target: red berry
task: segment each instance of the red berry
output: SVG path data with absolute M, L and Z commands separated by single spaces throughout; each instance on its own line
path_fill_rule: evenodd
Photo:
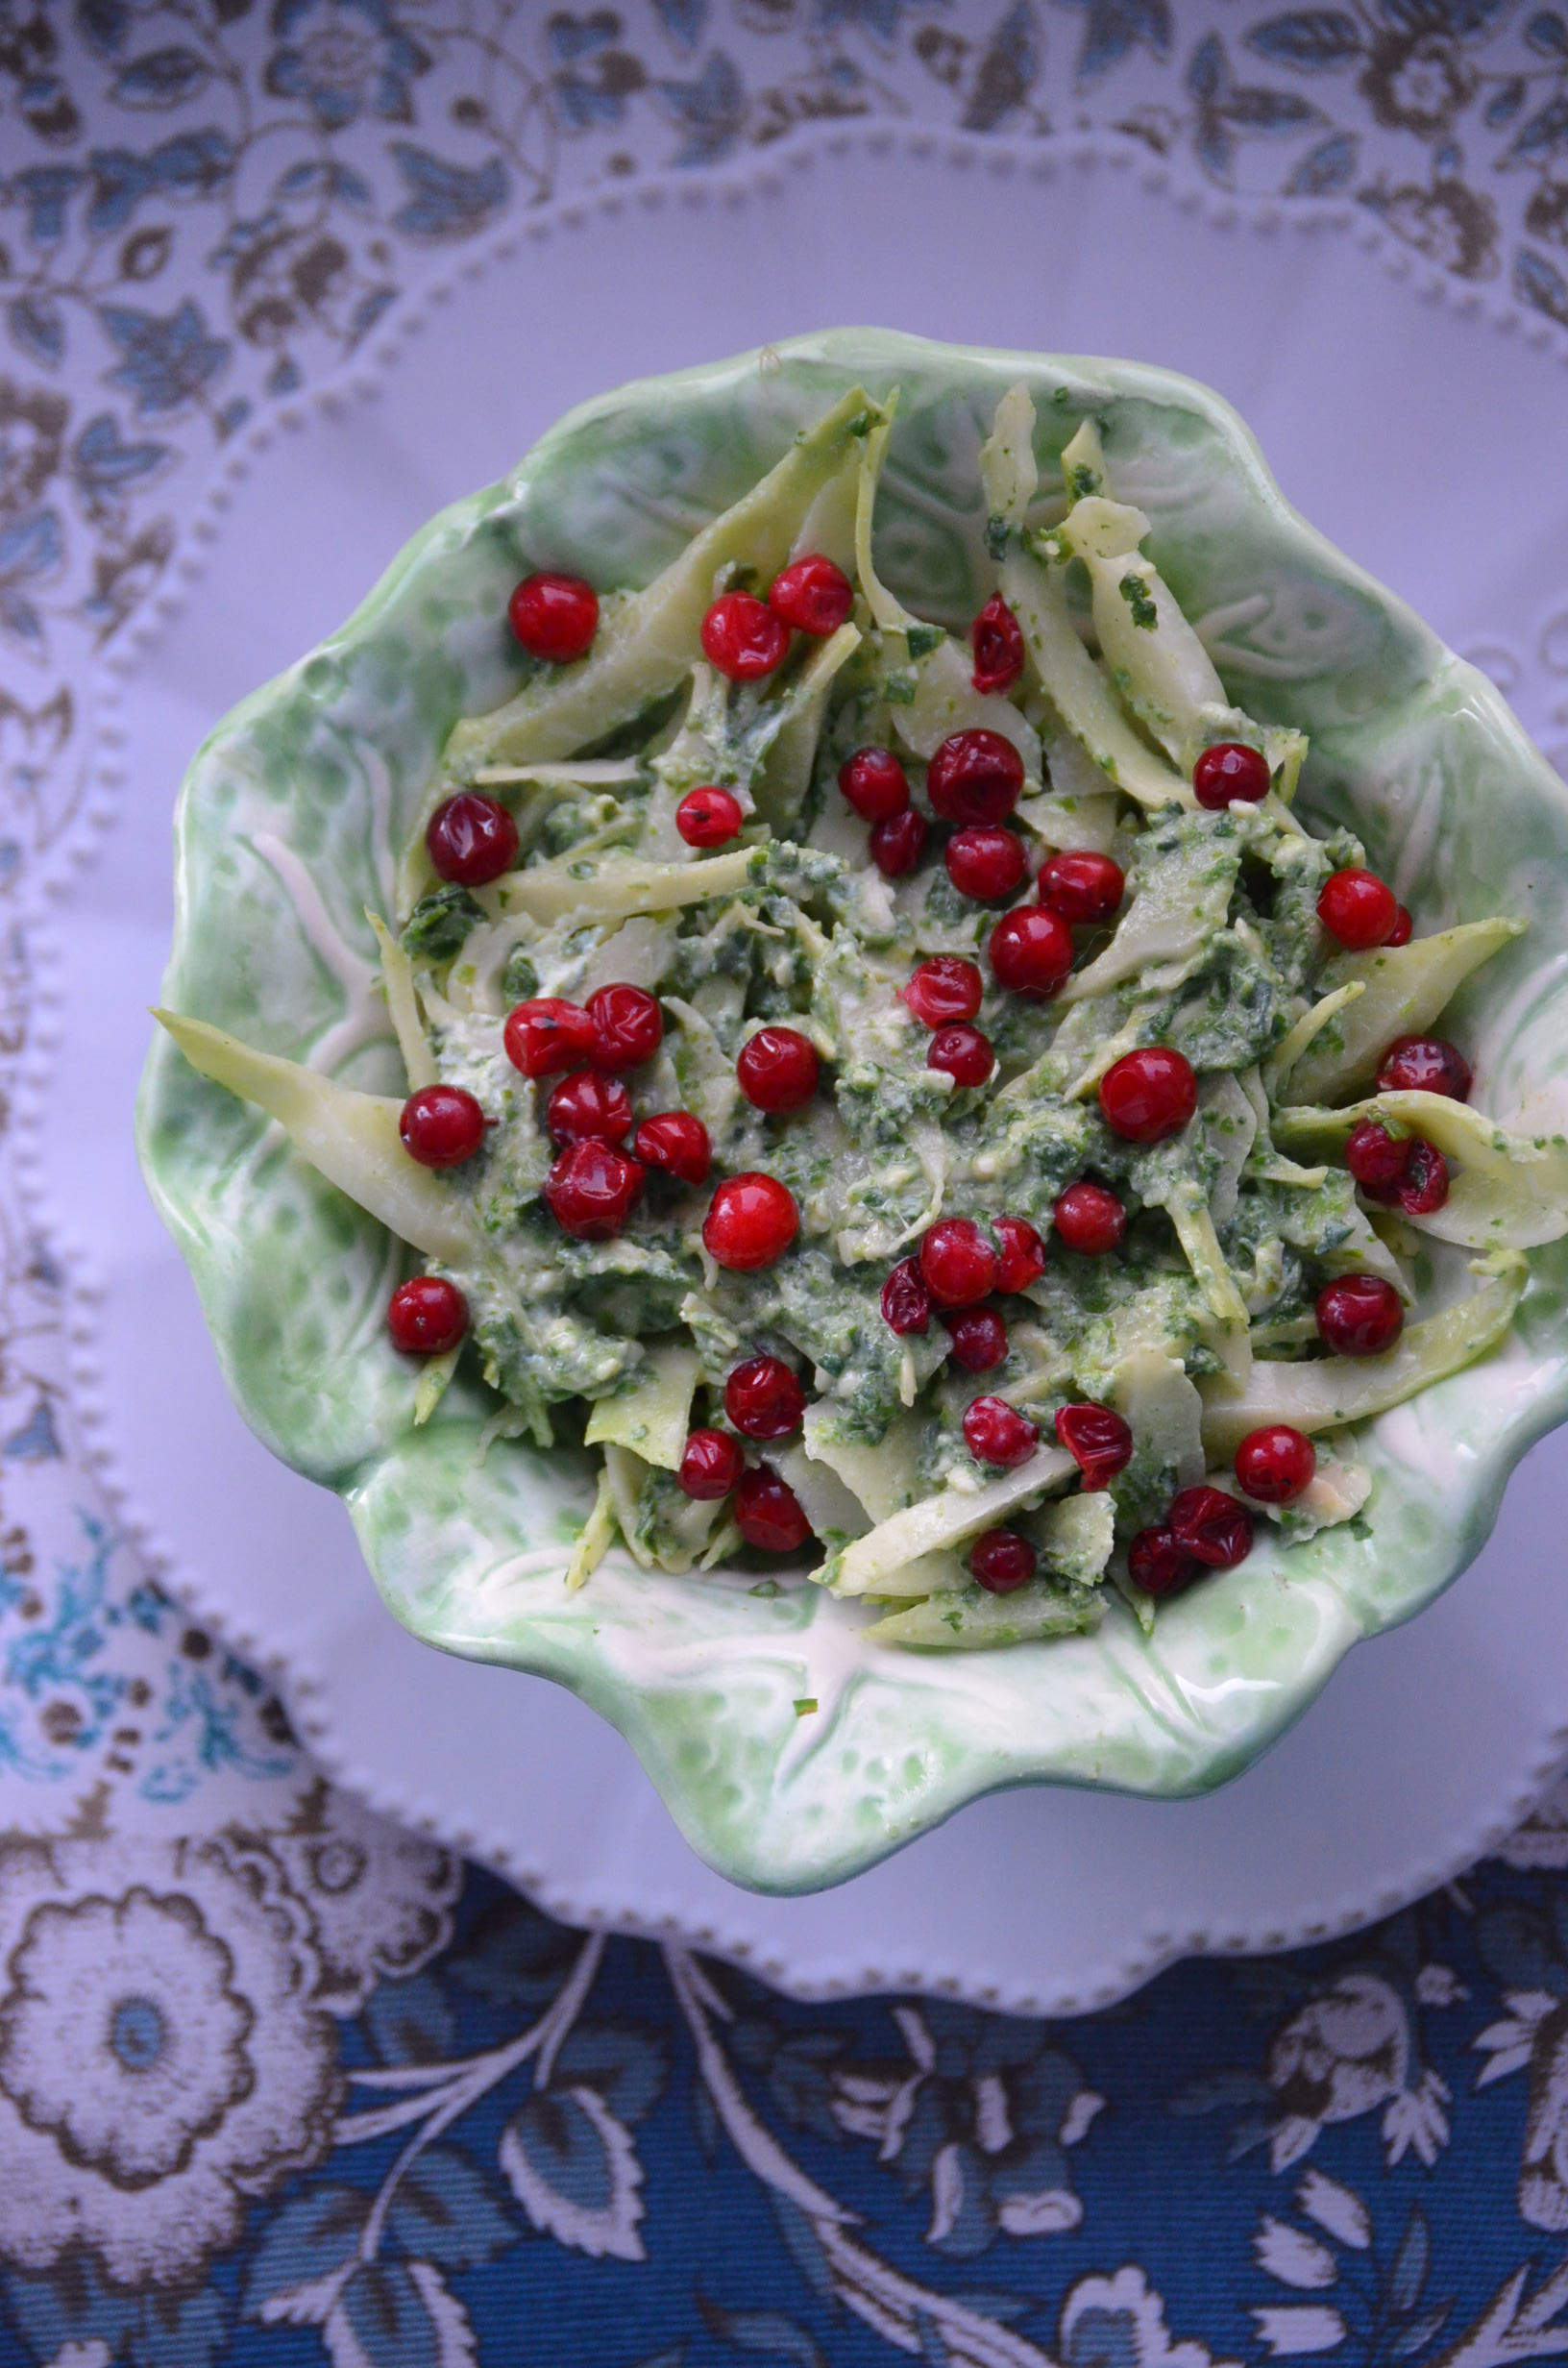
M 958 1217 L 937 1221 L 923 1235 L 919 1251 L 919 1271 L 933 1300 L 942 1308 L 959 1308 L 977 1304 L 995 1289 L 999 1269 L 997 1255 L 971 1219 Z
M 593 1019 L 579 1005 L 555 998 L 541 998 L 521 1003 L 509 1014 L 503 1027 L 503 1044 L 509 1061 L 525 1075 L 534 1078 L 569 1071 L 591 1055 L 596 1039 Z
M 806 1406 L 805 1394 L 794 1371 L 776 1356 L 761 1355 L 745 1361 L 730 1372 L 724 1387 L 724 1410 L 730 1424 L 743 1435 L 753 1440 L 774 1440 L 788 1436 L 799 1427 Z
M 701 1232 L 705 1247 L 719 1265 L 732 1270 L 748 1271 L 771 1265 L 790 1247 L 798 1230 L 798 1212 L 792 1193 L 773 1177 L 756 1172 L 747 1172 L 723 1180 L 715 1190 Z
M 1110 856 L 1091 851 L 1066 851 L 1050 856 L 1038 875 L 1041 900 L 1070 925 L 1079 925 L 1101 923 L 1115 916 L 1126 890 L 1123 870 Z
M 1123 1056 L 1110 1068 L 1100 1081 L 1098 1095 L 1101 1111 L 1113 1132 L 1123 1139 L 1142 1145 L 1156 1143 L 1183 1130 L 1192 1119 L 1196 1105 L 1196 1079 L 1190 1064 L 1181 1052 L 1165 1047 L 1141 1047 Z
M 1378 1091 L 1426 1091 L 1466 1102 L 1473 1083 L 1471 1065 L 1451 1042 L 1433 1037 L 1408 1035 L 1394 1040 L 1386 1048 L 1377 1075 Z
M 767 1466 L 755 1466 L 743 1473 L 735 1491 L 733 1511 L 736 1523 L 746 1543 L 774 1553 L 796 1552 L 804 1545 L 812 1534 L 808 1518 L 791 1488 Z
M 986 1395 L 971 1401 L 963 1418 L 963 1432 L 969 1453 L 976 1461 L 1003 1468 L 1012 1468 L 1027 1461 L 1039 1445 L 1039 1426 L 999 1396 Z
M 916 1258 L 906 1258 L 894 1267 L 884 1282 L 880 1296 L 882 1319 L 896 1335 L 924 1334 L 928 1331 L 931 1312 L 931 1298 Z
M 916 1018 L 928 1028 L 937 1029 L 959 1021 L 972 1021 L 980 1009 L 984 984 L 977 966 L 960 957 L 939 954 L 926 959 L 918 966 L 900 996 Z
M 1392 891 L 1377 875 L 1357 866 L 1335 872 L 1324 884 L 1317 900 L 1316 912 L 1325 928 L 1346 948 L 1359 952 L 1385 945 L 1396 925 L 1400 908 Z
M 986 694 L 1007 692 L 1023 672 L 1025 657 L 1023 635 L 1017 617 L 999 593 L 992 596 L 973 621 L 969 631 L 974 659 L 971 680 L 976 691 Z
M 1001 824 L 1013 812 L 1023 785 L 1023 762 L 1013 743 L 1002 735 L 985 728 L 971 728 L 952 734 L 941 743 L 929 760 L 926 790 L 933 809 L 943 820 L 961 825 Z
M 951 882 L 961 894 L 981 900 L 1011 897 L 1027 874 L 1027 856 L 1022 841 L 1012 831 L 998 826 L 971 826 L 956 832 L 946 846 L 944 860 Z
M 1198 805 L 1211 810 L 1222 809 L 1232 802 L 1259 802 L 1268 795 L 1271 777 L 1267 758 L 1256 749 L 1237 743 L 1218 743 L 1204 751 L 1195 762 L 1192 778 Z
M 489 883 L 515 865 L 519 845 L 517 824 L 508 810 L 495 799 L 473 792 L 462 792 L 443 802 L 431 815 L 426 833 L 427 850 L 433 868 L 442 879 L 470 887 Z
M 482 1142 L 485 1129 L 484 1114 L 477 1098 L 463 1088 L 438 1083 L 419 1088 L 405 1099 L 400 1118 L 400 1135 L 405 1150 L 420 1165 L 437 1170 L 456 1166 L 473 1156 Z
M 797 1110 L 812 1098 L 818 1085 L 820 1065 L 817 1050 L 809 1039 L 793 1028 L 770 1025 L 762 1027 L 744 1044 L 736 1061 L 736 1073 L 743 1093 L 754 1107 L 772 1115 Z
M 1019 1534 L 997 1527 L 980 1534 L 972 1542 L 968 1557 L 969 1569 L 976 1583 L 991 1593 L 1005 1594 L 1017 1591 L 1034 1577 L 1038 1560 L 1035 1546 Z
M 1086 1177 L 1068 1186 L 1053 1204 L 1053 1225 L 1066 1247 L 1085 1256 L 1102 1256 L 1118 1248 L 1124 1237 L 1127 1220 L 1125 1206 L 1115 1193 Z
M 1316 1471 L 1316 1454 L 1311 1438 L 1288 1424 L 1270 1424 L 1252 1431 L 1238 1444 L 1233 1461 L 1237 1483 L 1249 1496 L 1262 1503 L 1280 1504 L 1295 1501 L 1310 1485 Z
M 879 824 L 903 815 L 909 808 L 909 785 L 903 765 L 892 752 L 880 746 L 867 746 L 856 751 L 839 767 L 839 789 L 851 808 L 869 823 Z
M 688 1435 L 676 1476 L 678 1486 L 687 1496 L 701 1501 L 717 1501 L 730 1494 L 744 1468 L 744 1453 L 735 1440 L 719 1430 L 698 1428 Z
M 1163 1525 L 1147 1527 L 1135 1535 L 1128 1547 L 1128 1572 L 1134 1584 L 1145 1592 L 1160 1598 L 1176 1594 L 1203 1575 L 1205 1566 L 1178 1545 L 1168 1527 Z
M 1395 925 L 1384 944 L 1388 948 L 1402 947 L 1409 942 L 1413 933 L 1413 919 L 1408 907 L 1400 905 Z
M 608 1072 L 642 1066 L 657 1052 L 663 1037 L 662 1014 L 656 999 L 643 988 L 627 983 L 614 983 L 601 987 L 589 997 L 585 1007 L 595 1031 L 590 1057 L 594 1066 Z
M 569 1145 L 556 1158 L 545 1181 L 544 1196 L 561 1229 L 576 1240 L 602 1241 L 620 1235 L 643 1194 L 644 1171 L 639 1163 L 609 1144 L 587 1137 Z
M 1055 1415 L 1054 1425 L 1059 1443 L 1071 1455 L 1081 1469 L 1083 1490 L 1088 1493 L 1102 1490 L 1131 1460 L 1135 1442 L 1130 1427 L 1115 1411 L 1092 1401 L 1064 1406 Z
M 707 610 L 700 629 L 701 645 L 706 657 L 726 678 L 747 682 L 769 675 L 779 665 L 789 649 L 790 631 L 786 623 L 766 603 L 744 591 L 722 594 Z
M 1408 1216 L 1430 1216 L 1443 1207 L 1449 1196 L 1450 1173 L 1447 1163 L 1440 1151 L 1424 1138 L 1416 1137 L 1409 1142 L 1406 1171 L 1394 1193 L 1394 1204 Z
M 994 1053 L 989 1038 L 979 1029 L 968 1024 L 954 1024 L 939 1029 L 930 1039 L 926 1061 L 927 1068 L 948 1074 L 959 1087 L 978 1087 L 987 1081 L 994 1066 Z
M 988 950 L 992 972 L 1000 985 L 1014 992 L 1042 999 L 1053 996 L 1071 970 L 1075 950 L 1068 924 L 1056 912 L 1042 905 L 1024 905 L 1008 912 L 996 923 L 990 935 Z
M 967 1370 L 978 1372 L 992 1369 L 1006 1361 L 1009 1345 L 1006 1325 L 1000 1315 L 989 1308 L 975 1307 L 943 1319 L 950 1338 L 950 1352 L 955 1362 Z
M 929 832 L 929 826 L 923 815 L 912 807 L 876 823 L 870 833 L 869 850 L 873 862 L 886 877 L 903 877 L 919 865 Z
M 1404 1314 L 1399 1293 L 1385 1280 L 1369 1275 L 1346 1275 L 1329 1284 L 1316 1295 L 1315 1314 L 1318 1332 L 1329 1348 L 1339 1355 L 1360 1357 L 1379 1354 L 1392 1347 L 1402 1332 Z
M 620 1145 L 631 1126 L 631 1099 L 618 1079 L 583 1069 L 565 1077 L 551 1091 L 546 1109 L 546 1125 L 551 1138 L 557 1145 L 591 1139 Z
M 711 1147 L 708 1132 L 702 1122 L 690 1112 L 678 1111 L 654 1115 L 639 1123 L 633 1141 L 634 1153 L 647 1166 L 656 1167 L 686 1185 L 699 1185 L 706 1181 L 711 1161 Z
M 1409 1156 L 1409 1142 L 1393 1137 L 1379 1122 L 1363 1119 L 1354 1125 L 1345 1142 L 1345 1163 L 1354 1180 L 1370 1197 L 1388 1202 L 1405 1174 Z
M 599 618 L 599 601 L 593 587 L 580 577 L 544 571 L 528 576 L 516 586 L 508 603 L 508 616 L 517 640 L 534 656 L 556 663 L 583 656 L 595 638 Z
M 774 580 L 768 596 L 770 606 L 785 625 L 819 638 L 829 636 L 846 622 L 853 604 L 853 586 L 841 569 L 826 555 L 812 554 L 791 562 Z
M 466 1332 L 469 1319 L 466 1300 L 456 1286 L 445 1278 L 426 1274 L 404 1282 L 393 1293 L 387 1308 L 387 1324 L 394 1345 L 405 1354 L 439 1355 L 457 1345 Z
M 1250 1554 L 1253 1542 L 1253 1519 L 1248 1510 L 1231 1495 L 1205 1483 L 1184 1489 L 1172 1499 L 1165 1520 L 1177 1546 L 1208 1567 L 1234 1568 Z
M 998 1291 L 1009 1295 L 1020 1293 L 1046 1270 L 1046 1252 L 1044 1244 L 1037 1229 L 1024 1219 L 1004 1214 L 992 1220 L 992 1228 L 999 1247 Z
M 677 804 L 674 820 L 677 832 L 687 845 L 702 850 L 725 845 L 739 833 L 745 817 L 740 802 L 729 791 L 718 785 L 706 785 L 688 792 Z

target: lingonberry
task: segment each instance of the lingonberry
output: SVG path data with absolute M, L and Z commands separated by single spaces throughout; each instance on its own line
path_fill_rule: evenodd
M 980 1009 L 984 983 L 977 966 L 958 956 L 935 955 L 919 963 L 899 994 L 915 1017 L 928 1028 L 936 1029 L 960 1021 L 972 1021 Z
M 602 1242 L 620 1235 L 643 1194 L 643 1166 L 611 1145 L 590 1137 L 569 1144 L 554 1161 L 544 1183 L 544 1196 L 561 1229 L 575 1239 Z
M 1396 1289 L 1383 1278 L 1365 1274 L 1342 1276 L 1325 1286 L 1317 1295 L 1314 1313 L 1318 1332 L 1327 1346 L 1336 1354 L 1356 1357 L 1381 1354 L 1395 1345 L 1403 1327 L 1403 1304 Z
M 819 1056 L 810 1039 L 791 1027 L 768 1025 L 757 1030 L 742 1047 L 736 1062 L 736 1077 L 747 1099 L 756 1108 L 772 1115 L 797 1110 L 812 1098 L 817 1087 L 820 1071 Z
M 520 845 L 516 822 L 506 807 L 494 799 L 476 792 L 461 792 L 438 804 L 427 826 L 426 843 L 431 865 L 443 880 L 470 887 L 487 884 L 514 866 Z
M 440 1355 L 458 1345 L 468 1327 L 468 1308 L 464 1296 L 454 1284 L 443 1277 L 424 1275 L 406 1281 L 392 1294 L 387 1310 L 387 1324 L 394 1345 L 405 1354 Z
M 1187 1057 L 1170 1047 L 1139 1047 L 1115 1062 L 1100 1080 L 1098 1096 L 1101 1111 L 1113 1132 L 1125 1140 L 1143 1145 L 1156 1143 L 1183 1130 L 1191 1122 L 1196 1106 L 1196 1077 Z
M 1248 1495 L 1264 1504 L 1291 1503 L 1305 1492 L 1316 1473 L 1316 1453 L 1311 1438 L 1291 1425 L 1279 1423 L 1261 1426 L 1245 1436 L 1236 1449 L 1234 1467 L 1237 1483 Z
M 793 1490 L 772 1468 L 761 1464 L 744 1471 L 734 1492 L 733 1514 L 738 1528 L 746 1543 L 774 1553 L 797 1552 L 812 1535 L 809 1521 Z
M 789 651 L 790 628 L 772 608 L 750 593 L 736 591 L 721 595 L 706 611 L 699 630 L 704 656 L 727 678 L 739 681 L 756 680 L 774 671 Z
M 765 1172 L 747 1172 L 723 1179 L 715 1190 L 702 1229 L 704 1246 L 719 1265 L 734 1271 L 748 1271 L 771 1265 L 788 1249 L 797 1234 L 799 1219 L 796 1200 L 786 1186 Z
M 960 1023 L 944 1026 L 932 1035 L 927 1052 L 926 1067 L 949 1074 L 958 1087 L 975 1087 L 985 1084 L 994 1067 L 994 1053 L 990 1040 L 982 1031 L 970 1024 Z
M 1022 760 L 1011 740 L 988 728 L 970 728 L 950 735 L 941 743 L 930 758 L 927 771 L 927 794 L 933 809 L 942 819 L 959 825 L 1001 824 L 1012 814 L 1022 789 L 1024 775 Z
M 521 1003 L 509 1014 L 503 1027 L 503 1045 L 509 1061 L 524 1074 L 533 1079 L 569 1071 L 591 1056 L 597 1037 L 593 1019 L 582 1007 L 558 998 L 539 998 Z
M 1058 1441 L 1079 1466 L 1086 1493 L 1102 1490 L 1127 1466 L 1134 1449 L 1133 1433 L 1124 1418 L 1111 1409 L 1090 1400 L 1060 1407 L 1053 1420 Z
M 800 1426 L 807 1400 L 796 1375 L 782 1360 L 767 1354 L 750 1358 L 732 1369 L 726 1380 L 724 1390 L 724 1413 L 735 1430 L 752 1440 L 767 1441 L 787 1437 Z
M 996 1253 L 971 1219 L 959 1217 L 938 1220 L 922 1236 L 918 1255 L 920 1272 L 933 1300 L 941 1308 L 958 1308 L 977 1304 L 995 1289 L 999 1269 Z
M 1053 1205 L 1053 1224 L 1065 1246 L 1084 1256 L 1102 1256 L 1117 1248 L 1124 1238 L 1127 1221 L 1125 1206 L 1113 1191 L 1085 1177 L 1067 1186 Z
M 619 1080 L 589 1069 L 567 1075 L 552 1089 L 546 1106 L 546 1126 L 552 1140 L 561 1145 L 593 1138 L 610 1144 L 621 1144 L 630 1127 L 632 1115 L 629 1096 Z
M 701 1501 L 717 1501 L 730 1494 L 744 1468 L 744 1454 L 737 1442 L 727 1434 L 715 1429 L 699 1428 L 688 1434 L 676 1476 L 678 1486 L 687 1496 Z
M 892 752 L 880 746 L 867 746 L 856 751 L 839 767 L 838 781 L 841 792 L 853 810 L 869 823 L 879 824 L 904 814 L 909 808 L 909 785 L 903 765 Z
M 594 1066 L 608 1072 L 639 1067 L 656 1054 L 663 1038 L 663 1019 L 657 999 L 645 989 L 626 982 L 611 982 L 589 995 L 585 1008 L 594 1028 L 594 1039 L 590 1057 Z
M 745 817 L 740 802 L 731 792 L 719 785 L 704 785 L 688 792 L 677 803 L 674 819 L 677 832 L 686 844 L 700 850 L 725 845 L 739 834 Z
M 594 641 L 599 620 L 599 601 L 593 586 L 575 575 L 547 571 L 530 575 L 518 583 L 508 601 L 508 617 L 518 643 L 538 658 L 559 664 L 583 656 Z
M 1039 1446 L 1039 1425 L 1002 1398 L 989 1394 L 972 1400 L 963 1418 L 963 1434 L 969 1452 L 976 1461 L 1000 1468 L 1012 1468 L 1027 1461 Z
M 792 562 L 775 578 L 768 595 L 769 605 L 786 626 L 819 638 L 828 637 L 846 622 L 853 604 L 853 587 L 842 569 L 823 554 L 809 554 Z
M 1267 796 L 1271 777 L 1267 759 L 1261 752 L 1242 743 L 1218 743 L 1205 750 L 1196 760 L 1191 777 L 1198 805 L 1211 810 L 1221 809 L 1233 802 L 1257 803 Z
M 1125 876 L 1121 867 L 1111 857 L 1093 851 L 1071 851 L 1052 854 L 1039 874 L 1040 900 L 1073 926 L 1099 924 L 1114 917 L 1125 893 Z
M 653 1115 L 640 1122 L 633 1139 L 634 1155 L 647 1166 L 657 1167 L 680 1182 L 693 1186 L 705 1183 L 711 1163 L 711 1147 L 707 1127 L 693 1114 L 684 1110 Z
M 1058 912 L 1044 905 L 1022 905 L 1002 916 L 989 934 L 988 952 L 992 972 L 1001 987 L 1019 994 L 1043 999 L 1054 995 L 1072 968 L 1074 948 L 1069 925 Z
M 400 1137 L 408 1155 L 425 1168 L 443 1169 L 459 1165 L 474 1155 L 482 1142 L 485 1129 L 484 1112 L 477 1098 L 465 1089 L 448 1084 L 435 1083 L 418 1089 L 404 1101 L 400 1118 Z
M 1022 674 L 1025 658 L 1023 635 L 1016 615 L 998 592 L 987 602 L 971 623 L 970 639 L 974 661 L 971 678 L 975 690 L 984 694 L 1001 693 L 1010 689 Z

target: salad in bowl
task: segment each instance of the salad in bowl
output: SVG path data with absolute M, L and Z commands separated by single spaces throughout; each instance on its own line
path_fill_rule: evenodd
M 344 1494 L 391 1607 L 432 1643 L 562 1677 L 627 1731 L 695 1845 L 737 1880 L 787 1889 L 841 1879 L 993 1784 L 1044 1777 L 1183 1793 L 1232 1775 L 1303 1708 L 1350 1642 L 1429 1600 L 1481 1542 L 1507 1468 L 1568 1394 L 1559 1337 L 1568 1153 L 1553 1106 L 1568 798 L 1486 686 L 1288 511 L 1234 415 L 1192 383 L 1134 366 L 969 352 L 845 332 L 617 394 L 562 423 L 508 481 L 435 521 L 340 635 L 230 719 L 199 755 L 182 799 L 179 939 L 141 1110 L 147 1172 L 194 1267 L 232 1387 L 269 1444 Z

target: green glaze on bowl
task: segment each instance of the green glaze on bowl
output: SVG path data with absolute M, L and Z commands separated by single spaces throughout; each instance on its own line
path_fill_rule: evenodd
M 1150 514 L 1154 555 L 1212 648 L 1230 694 L 1259 717 L 1303 726 L 1313 741 L 1299 803 L 1313 822 L 1350 821 L 1426 929 L 1502 912 L 1528 917 L 1530 932 L 1469 983 L 1458 1009 L 1486 1107 L 1552 1127 L 1568 1105 L 1568 795 L 1485 681 L 1286 506 L 1241 422 L 1209 390 L 1162 371 L 1123 363 L 956 349 L 882 332 L 843 331 L 620 390 L 571 414 L 503 481 L 444 511 L 406 548 L 344 629 L 231 714 L 198 752 L 179 802 L 177 936 L 164 992 L 168 1004 L 369 1088 L 402 1090 L 363 906 L 389 908 L 393 861 L 453 722 L 503 700 L 518 678 L 503 608 L 514 580 L 540 565 L 640 586 L 852 382 L 902 395 L 879 516 L 878 565 L 911 606 L 961 626 L 984 596 L 977 449 L 1000 393 L 1021 377 L 1035 395 L 1043 470 L 1088 411 L 1101 419 L 1115 492 Z M 587 1465 L 504 1442 L 478 1460 L 484 1392 L 460 1382 L 416 1432 L 410 1369 L 385 1341 L 383 1304 L 404 1265 L 399 1245 L 312 1172 L 257 1113 L 194 1073 L 160 1038 L 143 1078 L 138 1140 L 149 1185 L 193 1270 L 228 1382 L 251 1426 L 289 1465 L 344 1495 L 384 1600 L 413 1632 L 442 1649 L 547 1675 L 570 1687 L 626 1735 L 694 1848 L 735 1882 L 781 1893 L 821 1887 L 865 1868 L 992 1787 L 1050 1780 L 1169 1796 L 1205 1790 L 1241 1770 L 1312 1700 L 1349 1645 L 1419 1611 L 1479 1550 L 1514 1461 L 1568 1409 L 1567 1244 L 1539 1252 L 1506 1348 L 1373 1424 L 1364 1444 L 1375 1486 L 1364 1518 L 1282 1554 L 1268 1530 L 1249 1562 L 1164 1608 L 1148 1641 L 1117 1600 L 1096 1637 L 930 1659 L 866 1644 L 867 1611 L 796 1582 L 758 1593 L 753 1573 L 649 1577 L 617 1551 L 576 1596 L 561 1585 L 569 1544 L 591 1501 Z M 1464 1287 L 1458 1261 L 1433 1287 Z

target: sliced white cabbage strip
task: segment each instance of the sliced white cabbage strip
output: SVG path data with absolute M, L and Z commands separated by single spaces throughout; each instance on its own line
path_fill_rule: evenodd
M 461 1264 L 476 1257 L 477 1238 L 461 1200 L 430 1172 L 408 1157 L 398 1132 L 404 1098 L 375 1096 L 343 1086 L 306 1066 L 254 1050 L 232 1036 L 206 1024 L 159 1009 L 155 1014 L 194 1068 L 274 1117 L 318 1172 L 416 1249 L 446 1264 Z
M 586 1444 L 613 1443 L 634 1450 L 646 1463 L 671 1470 L 678 1468 L 690 1424 L 690 1409 L 701 1368 L 696 1349 L 687 1344 L 670 1343 L 649 1346 L 647 1362 L 628 1390 L 594 1402 L 584 1436 Z
M 1228 1460 L 1246 1433 L 1263 1424 L 1286 1423 L 1309 1433 L 1340 1426 L 1384 1412 L 1485 1354 L 1506 1333 L 1524 1287 L 1527 1267 L 1518 1253 L 1503 1252 L 1476 1266 L 1482 1279 L 1478 1289 L 1436 1315 L 1407 1327 L 1395 1347 L 1380 1356 L 1298 1363 L 1255 1361 L 1244 1392 L 1229 1395 L 1215 1383 L 1202 1384 L 1204 1444 L 1212 1457 Z
M 1103 1597 L 1095 1591 L 1037 1581 L 1002 1596 L 972 1586 L 960 1592 L 938 1594 L 873 1623 L 866 1633 L 872 1642 L 931 1650 L 980 1649 L 1047 1640 L 1096 1628 L 1104 1613 Z
M 1316 1008 L 1333 1027 L 1325 1026 L 1288 1072 L 1290 1099 L 1305 1102 L 1329 1101 L 1370 1082 L 1388 1045 L 1397 1037 L 1430 1029 L 1466 976 L 1524 931 L 1523 922 L 1501 917 L 1461 925 L 1432 935 L 1413 937 L 1406 946 L 1342 957 L 1334 967 L 1334 987 L 1360 986 L 1363 992 L 1330 1014 L 1321 1003 Z
M 837 1593 L 846 1595 L 873 1594 L 885 1591 L 882 1582 L 924 1558 L 970 1539 L 1029 1500 L 1065 1484 L 1078 1469 L 1071 1456 L 1057 1447 L 1041 1447 L 1021 1466 L 968 1489 L 952 1485 L 893 1515 L 828 1562 L 818 1575 Z
M 1275 1132 L 1286 1143 L 1325 1148 L 1341 1145 L 1359 1120 L 1382 1122 L 1395 1135 L 1424 1137 L 1455 1164 L 1446 1203 L 1431 1215 L 1408 1217 L 1408 1222 L 1438 1239 L 1480 1249 L 1534 1247 L 1568 1233 L 1568 1143 L 1562 1136 L 1533 1137 L 1512 1132 L 1466 1103 L 1428 1092 L 1386 1092 L 1338 1109 L 1292 1108 L 1275 1115 Z

